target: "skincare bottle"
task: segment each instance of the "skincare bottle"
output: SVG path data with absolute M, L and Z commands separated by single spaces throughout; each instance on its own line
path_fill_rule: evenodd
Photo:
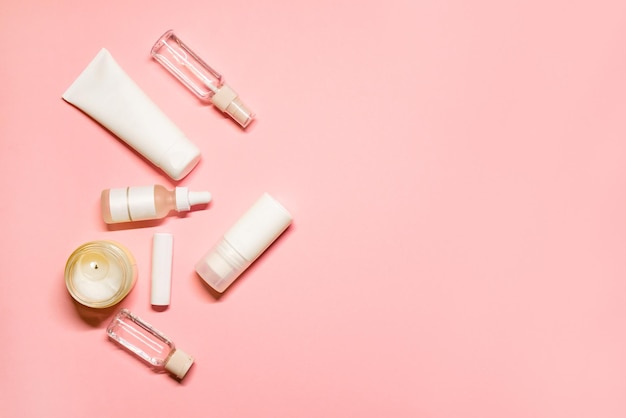
M 119 65 L 106 49 L 102 49 L 62 96 L 64 100 L 80 109 L 117 136 L 149 161 L 169 175 L 174 180 L 181 180 L 196 166 L 200 159 L 200 149 L 185 136 L 185 135 L 141 89 Z
M 254 115 L 239 98 L 237 93 L 230 87 L 224 83 L 223 77 L 216 71 L 208 65 L 170 30 L 161 36 L 152 48 L 151 55 L 201 100 L 205 102 L 210 102 L 221 111 L 227 114 L 245 129 L 253 119 Z
M 151 325 L 132 313 L 127 309 L 122 309 L 113 319 L 107 328 L 108 337 L 145 362 L 157 372 L 167 371 L 178 379 L 183 379 L 194 362 L 194 358 L 183 351 L 176 348 L 173 341 Z
M 291 223 L 292 219 L 291 215 L 281 204 L 268 194 L 266 192 L 224 235 L 222 239 L 203 257 L 195 265 L 196 272 L 216 291 L 222 293 L 229 286 L 273 243 Z
M 191 210 L 191 206 L 209 203 L 212 195 L 208 192 L 193 192 L 185 187 L 177 187 L 173 190 L 169 190 L 160 185 L 106 189 L 101 192 L 101 210 L 104 222 L 108 224 L 156 219 L 161 219 L 173 211 L 182 212 Z
M 137 270 L 134 257 L 123 245 L 112 241 L 93 241 L 84 244 L 77 248 L 68 258 L 65 269 L 65 282 L 69 293 L 75 300 L 83 305 L 93 308 L 107 308 L 118 303 L 128 294 L 135 284 L 137 276 Z

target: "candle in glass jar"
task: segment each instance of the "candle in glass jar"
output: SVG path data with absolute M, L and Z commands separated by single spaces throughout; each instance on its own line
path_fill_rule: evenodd
M 110 241 L 94 241 L 82 245 L 74 251 L 67 261 L 65 272 L 65 281 L 69 292 L 74 299 L 83 305 L 96 308 L 104 308 L 109 307 L 121 301 L 130 291 L 135 283 L 137 274 L 135 261 L 133 256 L 125 247 L 118 243 Z

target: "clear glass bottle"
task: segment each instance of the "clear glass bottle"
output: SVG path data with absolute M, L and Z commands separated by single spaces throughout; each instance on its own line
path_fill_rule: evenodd
M 151 325 L 126 309 L 122 309 L 113 319 L 107 328 L 109 338 L 141 359 L 157 372 L 167 371 L 179 380 L 183 379 L 194 362 L 194 358 L 183 351 L 175 347 L 174 342 Z
M 67 261 L 64 274 L 66 286 L 70 294 L 75 300 L 83 305 L 93 308 L 107 308 L 116 304 L 126 297 L 135 284 L 137 277 L 137 269 L 135 259 L 128 249 L 116 242 L 105 240 L 101 241 L 92 241 L 79 246 L 70 256 Z
M 160 185 L 105 189 L 101 194 L 101 210 L 104 222 L 108 224 L 156 219 L 161 219 L 173 211 L 181 212 L 188 211 L 195 205 L 209 203 L 212 198 L 210 192 L 193 192 L 184 187 L 177 187 L 172 191 Z
M 227 114 L 244 128 L 253 120 L 254 115 L 248 107 L 239 99 L 238 95 L 234 90 L 224 83 L 224 79 L 220 74 L 207 64 L 182 41 L 176 35 L 173 31 L 169 30 L 161 36 L 152 48 L 151 55 L 202 101 L 213 103 L 219 110 Z

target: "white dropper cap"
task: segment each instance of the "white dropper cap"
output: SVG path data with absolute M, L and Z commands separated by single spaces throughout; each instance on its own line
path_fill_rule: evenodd
M 195 192 L 189 191 L 188 187 L 175 187 L 176 199 L 176 209 L 178 212 L 185 211 L 189 211 L 192 206 L 200 204 L 207 204 L 212 200 L 212 196 L 210 192 Z

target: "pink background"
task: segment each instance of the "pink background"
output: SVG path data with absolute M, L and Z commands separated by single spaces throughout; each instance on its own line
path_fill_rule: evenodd
M 229 417 L 626 417 L 626 257 L 626 3 L 622 1 L 387 0 L 378 2 L 336 1 L 112 1 L 105 2 L 4 0 L 0 6 L 0 101 L 2 260 L 0 267 L 0 415 L 7 417 L 87 417 L 140 416 Z M 106 228 L 99 215 L 99 192 L 106 188 L 159 183 L 174 188 L 173 183 L 85 115 L 60 99 L 62 94 L 102 46 L 108 48 L 118 62 L 204 153 L 201 164 L 179 184 L 215 194 L 210 208 L 139 228 Z M 183 383 L 155 373 L 108 341 L 104 332 L 112 311 L 93 319 L 74 305 L 63 284 L 66 257 L 81 243 L 103 237 L 128 245 L 137 259 L 140 279 L 122 304 L 156 326 L 197 359 Z M 215 298 L 195 273 L 192 266 L 265 190 L 275 196 L 294 214 L 294 225 L 222 298 Z M 259 117 L 246 131 L 196 99 L 148 55 L 153 42 L 170 27 L 221 73 Z M 151 238 L 157 230 L 175 234 L 174 278 L 171 307 L 160 313 L 149 304 Z

